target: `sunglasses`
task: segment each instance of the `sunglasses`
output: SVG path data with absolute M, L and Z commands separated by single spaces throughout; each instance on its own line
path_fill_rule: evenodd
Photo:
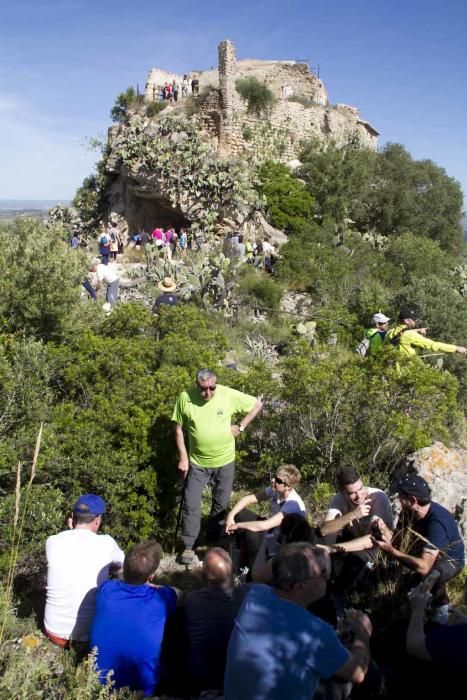
M 273 479 L 275 483 L 280 485 L 284 485 L 288 487 L 290 486 L 288 483 L 279 477 L 273 477 Z
M 216 385 L 209 386 L 203 387 L 199 385 L 198 384 L 198 388 L 201 393 L 204 393 L 208 391 L 213 392 L 216 390 Z

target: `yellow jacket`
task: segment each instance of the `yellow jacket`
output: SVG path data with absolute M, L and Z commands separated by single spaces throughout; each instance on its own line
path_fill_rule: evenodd
M 398 349 L 400 353 L 406 356 L 417 356 L 416 347 L 433 352 L 453 353 L 456 352 L 457 346 L 452 344 L 445 343 L 432 340 L 422 335 L 415 329 L 405 330 L 406 326 L 400 323 L 386 333 L 384 343 L 393 345 Z M 390 340 L 397 339 L 392 343 Z

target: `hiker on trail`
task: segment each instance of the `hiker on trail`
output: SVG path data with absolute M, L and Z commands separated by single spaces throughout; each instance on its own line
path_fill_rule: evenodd
M 190 82 L 188 78 L 188 75 L 185 74 L 183 77 L 182 84 L 182 98 L 187 97 L 190 89 Z
M 44 622 L 45 633 L 54 643 L 63 648 L 67 647 L 73 642 L 87 642 L 94 612 L 96 591 L 98 586 L 108 578 L 111 564 L 115 562 L 120 565 L 123 561 L 124 555 L 111 535 L 97 535 L 106 508 L 103 499 L 95 494 L 84 494 L 76 502 L 73 507 L 68 529 L 48 538 L 46 544 L 47 572 L 47 586 Z
M 407 474 L 395 484 L 402 510 L 394 536 L 382 520 L 378 519 L 380 534 L 371 538 L 375 545 L 402 564 L 416 573 L 415 583 L 424 578 L 435 568 L 440 574 L 432 589 L 432 598 L 433 622 L 447 622 L 449 601 L 445 584 L 460 573 L 464 566 L 464 544 L 456 521 L 446 508 L 431 500 L 431 490 L 426 480 L 416 474 Z M 407 538 L 412 533 L 416 540 L 409 549 L 406 542 Z
M 433 353 L 452 353 L 457 352 L 467 356 L 467 347 L 459 346 L 432 340 L 426 337 L 427 328 L 420 328 L 416 329 L 417 321 L 417 315 L 414 310 L 403 306 L 400 310 L 398 321 L 396 326 L 388 331 L 384 339 L 384 343 L 394 346 L 402 355 L 411 357 L 417 355 L 417 349 L 427 350 Z
M 112 306 L 116 304 L 118 299 L 119 283 L 120 278 L 113 268 L 101 263 L 98 264 L 94 263 L 90 268 L 90 272 L 95 272 L 97 280 L 96 289 L 98 289 L 102 283 L 106 283 L 106 302 Z
M 191 82 L 191 86 L 192 92 L 193 95 L 197 95 L 199 92 L 199 81 L 197 78 L 193 78 Z
M 103 265 L 108 265 L 109 258 L 110 252 L 110 241 L 111 241 L 110 237 L 109 230 L 103 229 L 99 237 L 98 241 L 99 249 L 99 253 L 101 257 L 101 261 Z
M 372 325 L 373 326 L 366 331 L 363 341 L 356 347 L 356 352 L 362 356 L 370 355 L 374 356 L 380 349 L 382 345 L 388 329 L 388 323 L 391 319 L 384 314 L 379 312 L 374 314 L 371 320 Z
M 207 551 L 203 561 L 203 573 L 204 587 L 189 593 L 184 601 L 181 611 L 182 615 L 182 626 L 187 642 L 186 664 L 189 676 L 188 686 L 191 694 L 210 689 L 222 689 L 228 644 L 236 615 L 250 587 L 248 584 L 234 585 L 232 560 L 224 549 L 215 547 Z
M 184 491 L 182 535 L 185 549 L 179 561 L 184 564 L 191 564 L 194 558 L 194 546 L 200 530 L 201 498 L 205 486 L 209 484 L 212 489 L 212 506 L 207 531 L 210 538 L 217 542 L 220 532 L 220 523 L 224 519 L 233 484 L 235 465 L 235 438 L 245 430 L 261 410 L 262 406 L 261 398 L 252 396 L 223 385 L 218 384 L 215 372 L 206 368 L 196 372 L 196 385 L 182 392 L 176 402 L 172 417 L 175 427 L 175 435 L 179 458 L 178 469 L 181 475 L 186 481 Z M 233 414 L 245 414 L 238 424 L 230 424 Z M 188 434 L 188 449 L 187 451 L 183 430 L 184 426 Z
M 344 647 L 332 627 L 305 609 L 323 596 L 330 573 L 330 559 L 327 553 L 305 542 L 285 545 L 273 559 L 272 587 L 260 584 L 252 584 L 235 621 L 228 649 L 224 688 L 224 700 L 244 700 L 248 698 L 310 700 L 314 696 L 321 678 L 327 679 L 334 675 L 344 680 L 360 683 L 364 680 L 370 661 L 369 643 L 373 627 L 367 615 L 358 612 L 348 623 L 354 636 L 349 651 Z
M 179 245 L 180 253 L 181 257 L 186 257 L 188 242 L 186 229 L 183 226 L 180 230 L 178 245 Z
M 254 494 L 247 495 L 240 499 L 227 515 L 225 526 L 226 533 L 230 535 L 236 534 L 237 546 L 241 549 L 242 539 L 245 543 L 247 552 L 247 562 L 249 570 L 252 570 L 257 555 L 264 537 L 266 535 L 266 559 L 274 555 L 277 550 L 277 537 L 279 533 L 279 528 L 286 514 L 294 513 L 304 516 L 306 512 L 306 508 L 299 494 L 295 491 L 295 487 L 300 481 L 301 476 L 299 470 L 293 464 L 284 464 L 278 467 L 276 474 L 271 481 L 271 485 Z M 247 507 L 252 504 L 270 500 L 270 516 L 265 520 Z
M 97 648 L 96 661 L 100 682 L 104 685 L 108 683 L 107 675 L 113 669 L 112 679 L 117 689 L 127 686 L 133 691 L 142 690 L 145 696 L 153 696 L 160 681 L 162 644 L 166 620 L 175 612 L 179 592 L 171 587 L 154 585 L 153 579 L 162 557 L 162 549 L 156 541 L 146 541 L 134 546 L 125 557 L 123 567 L 123 580 L 110 580 L 103 583 L 97 592 L 95 613 L 90 634 L 91 648 Z
M 170 277 L 164 277 L 162 281 L 157 284 L 158 288 L 163 292 L 156 300 L 153 306 L 153 313 L 158 313 L 161 305 L 165 305 L 174 306 L 179 303 L 179 298 L 174 292 L 177 286 L 176 282 Z
M 382 490 L 364 485 L 356 469 L 349 467 L 340 470 L 336 476 L 339 491 L 333 497 L 320 528 L 323 543 L 331 546 L 328 550 L 332 555 L 333 576 L 335 584 L 336 607 L 338 614 L 342 614 L 344 594 L 358 583 L 362 576 L 374 566 L 378 550 L 371 537 L 372 531 L 372 521 L 376 516 L 384 523 L 388 533 L 394 530 L 392 508 L 388 497 Z
M 110 259 L 116 261 L 119 250 L 120 249 L 121 241 L 120 235 L 117 229 L 114 227 L 109 229 L 110 243 L 109 251 L 109 255 Z

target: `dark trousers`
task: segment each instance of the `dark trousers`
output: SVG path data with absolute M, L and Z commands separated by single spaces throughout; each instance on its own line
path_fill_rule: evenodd
M 237 530 L 235 534 L 238 549 L 245 550 L 246 563 L 251 572 L 256 558 L 256 557 L 261 545 L 265 532 L 253 532 L 246 530 Z M 235 517 L 235 522 L 249 522 L 264 519 L 250 509 L 245 508 L 238 513 Z
M 431 590 L 432 595 L 431 604 L 432 608 L 436 608 L 448 603 L 449 599 L 446 588 L 446 583 L 457 575 L 463 570 L 459 563 L 439 555 L 432 568 L 440 572 L 440 576 L 436 581 Z M 421 581 L 423 577 L 417 576 L 417 582 Z
M 201 499 L 204 488 L 209 485 L 212 490 L 212 502 L 211 511 L 206 529 L 209 539 L 218 540 L 221 534 L 221 522 L 225 519 L 226 511 L 232 489 L 235 470 L 235 461 L 218 468 L 204 468 L 190 463 L 185 489 L 185 497 L 182 511 L 183 515 L 182 536 L 185 547 L 193 547 L 200 531 L 201 511 Z

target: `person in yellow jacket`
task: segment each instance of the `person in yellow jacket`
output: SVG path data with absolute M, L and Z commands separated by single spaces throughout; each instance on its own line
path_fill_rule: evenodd
M 457 352 L 467 356 L 467 348 L 465 347 L 456 345 L 432 340 L 426 337 L 427 328 L 422 328 L 416 329 L 417 321 L 417 317 L 414 311 L 407 307 L 402 307 L 400 310 L 398 321 L 395 327 L 389 330 L 386 334 L 384 340 L 384 344 L 389 344 L 397 348 L 402 355 L 411 357 L 417 355 L 417 349 L 427 350 L 432 352 L 449 353 Z

